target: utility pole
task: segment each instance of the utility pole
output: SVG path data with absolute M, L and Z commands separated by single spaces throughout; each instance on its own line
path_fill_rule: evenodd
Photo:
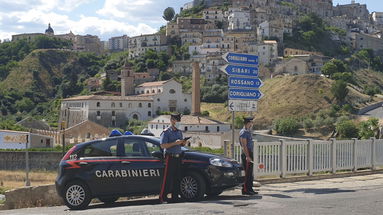
M 65 141 L 65 131 L 69 124 L 69 121 L 70 109 L 68 106 L 65 110 L 66 113 L 65 120 L 62 120 L 61 124 L 62 136 L 62 156 L 64 156 L 66 152 L 65 149 L 66 146 Z
M 29 138 L 31 134 L 31 132 L 28 132 L 30 133 L 26 135 L 26 152 L 25 156 L 26 160 L 26 177 L 25 186 L 30 186 L 31 184 L 29 178 L 29 170 L 30 172 L 29 163 L 29 149 L 28 151 L 30 143 Z

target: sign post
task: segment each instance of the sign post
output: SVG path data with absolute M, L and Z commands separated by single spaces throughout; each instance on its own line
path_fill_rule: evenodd
M 25 156 L 26 160 L 26 177 L 25 186 L 30 186 L 31 184 L 29 178 L 29 170 L 30 172 L 29 163 L 29 146 L 30 144 L 29 137 L 31 133 L 30 133 L 26 135 L 26 142 L 25 140 L 26 148 L 26 152 Z
M 229 87 L 228 96 L 228 108 L 232 113 L 232 143 L 234 146 L 235 136 L 235 112 L 241 111 L 242 112 L 257 112 L 257 101 L 261 99 L 263 95 L 259 88 L 263 86 L 263 82 L 259 79 L 258 56 L 254 55 L 237 53 L 230 53 L 230 52 L 223 55 L 222 57 L 228 64 L 222 67 L 221 70 L 228 75 L 228 89 Z

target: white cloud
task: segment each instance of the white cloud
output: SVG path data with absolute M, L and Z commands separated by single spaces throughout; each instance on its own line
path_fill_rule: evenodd
M 97 14 L 107 17 L 123 18 L 125 19 L 134 20 L 145 19 L 145 16 L 153 16 L 153 12 L 155 12 L 155 8 L 158 4 L 159 3 L 151 0 L 105 0 L 104 7 L 101 9 L 97 11 Z

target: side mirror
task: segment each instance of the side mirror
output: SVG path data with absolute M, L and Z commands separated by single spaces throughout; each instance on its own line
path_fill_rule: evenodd
M 160 159 L 163 159 L 163 153 L 160 151 L 153 151 L 151 154 L 152 156 Z

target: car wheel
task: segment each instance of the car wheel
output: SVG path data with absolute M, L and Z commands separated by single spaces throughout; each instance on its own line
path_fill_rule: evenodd
M 180 183 L 180 193 L 183 199 L 187 200 L 188 201 L 196 201 L 201 200 L 204 196 L 206 189 L 206 184 L 203 178 L 200 174 L 191 172 L 193 173 L 187 173 L 189 174 L 183 176 Z
M 66 205 L 67 206 L 71 209 L 76 210 L 85 209 L 89 204 L 91 200 L 91 193 L 87 185 L 80 181 L 69 182 L 65 187 L 64 192 L 64 201 Z
M 213 190 L 207 193 L 208 198 L 209 197 L 215 197 L 219 195 L 224 191 L 222 190 Z
M 102 202 L 106 204 L 110 204 L 113 203 L 118 200 L 118 197 L 99 197 L 98 199 Z

